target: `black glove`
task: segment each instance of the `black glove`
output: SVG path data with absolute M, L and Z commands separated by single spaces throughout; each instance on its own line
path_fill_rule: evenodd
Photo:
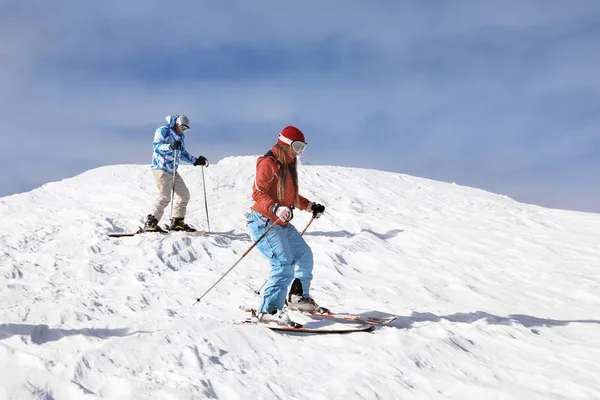
M 325 210 L 325 206 L 322 205 L 317 203 L 312 203 L 312 205 L 311 209 L 313 213 L 313 218 L 318 218 L 322 216 Z
M 194 163 L 194 166 L 204 166 L 208 167 L 209 166 L 209 162 L 208 161 L 205 157 L 201 156 L 200 155 Z
M 170 144 L 170 147 L 174 150 L 181 150 L 182 146 L 181 145 L 181 141 L 176 140 Z

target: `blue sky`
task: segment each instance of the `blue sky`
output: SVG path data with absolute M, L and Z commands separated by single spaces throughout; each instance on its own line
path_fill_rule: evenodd
M 246 1 L 118 1 L 86 2 L 29 0 L 25 2 L 0 2 L 0 111 L 5 169 L 0 178 L 0 196 L 30 190 L 46 182 L 63 179 L 102 165 L 150 163 L 152 135 L 168 113 L 186 113 L 193 123 L 187 138 L 188 151 L 215 162 L 227 156 L 264 154 L 283 127 L 292 123 L 305 132 L 309 145 L 303 160 L 311 163 L 369 168 L 398 172 L 481 188 L 527 202 L 550 207 L 600 212 L 600 1 L 541 0 L 492 2 L 477 0 L 364 1 L 351 0 L 288 2 Z

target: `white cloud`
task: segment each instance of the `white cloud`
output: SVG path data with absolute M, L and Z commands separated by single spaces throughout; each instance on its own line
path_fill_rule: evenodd
M 485 174 L 492 176 L 571 156 L 597 143 L 597 119 L 573 124 L 564 106 L 563 130 L 542 131 L 559 118 L 546 104 L 548 97 L 570 92 L 569 105 L 582 100 L 582 90 L 594 101 L 599 101 L 599 81 L 595 78 L 600 62 L 598 37 L 586 27 L 600 11 L 597 1 L 564 2 L 510 1 L 494 6 L 473 0 L 431 5 L 424 2 L 390 2 L 379 4 L 357 1 L 327 2 L 280 3 L 184 1 L 154 3 L 110 1 L 98 3 L 38 2 L 39 8 L 18 4 L 0 11 L 0 119 L 27 123 L 1 133 L 3 140 L 13 139 L 15 128 L 27 150 L 50 161 L 53 157 L 69 157 L 75 150 L 94 162 L 120 161 L 123 154 L 109 151 L 117 144 L 124 145 L 132 159 L 141 159 L 146 150 L 138 136 L 122 135 L 127 131 L 153 130 L 167 113 L 183 111 L 202 126 L 239 126 L 239 143 L 246 141 L 248 127 L 266 129 L 255 140 L 266 140 L 271 132 L 293 122 L 318 134 L 317 144 L 351 138 L 360 145 L 343 151 L 311 145 L 311 157 L 344 165 L 400 167 L 432 177 L 451 176 L 464 183 L 480 182 Z M 252 79 L 191 80 L 147 83 L 134 77 L 117 79 L 76 69 L 57 76 L 48 62 L 61 61 L 64 73 L 73 57 L 111 57 L 116 60 L 149 47 L 153 52 L 178 46 L 188 49 L 218 49 L 228 45 L 302 48 L 327 41 L 339 44 L 336 65 L 322 74 L 293 71 Z M 473 43 L 490 45 L 489 52 L 501 52 L 506 58 L 492 62 L 469 46 Z M 392 134 L 382 141 L 381 133 L 368 128 L 377 115 L 385 119 Z M 219 154 L 229 149 L 244 150 L 213 139 L 212 149 Z M 368 49 L 365 59 L 356 59 L 355 49 Z M 253 143 L 251 154 L 263 145 Z M 351 66 L 362 61 L 359 71 Z M 101 131 L 109 126 L 114 132 Z M 151 56 L 144 63 L 155 62 Z

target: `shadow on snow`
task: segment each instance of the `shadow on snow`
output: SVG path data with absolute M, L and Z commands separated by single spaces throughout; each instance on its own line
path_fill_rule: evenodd
M 344 238 L 348 238 L 353 237 L 359 235 L 364 232 L 370 233 L 371 234 L 382 240 L 390 239 L 396 236 L 400 233 L 405 231 L 402 229 L 394 229 L 384 233 L 379 233 L 369 229 L 362 229 L 358 234 L 354 234 L 350 232 L 345 230 L 339 231 L 309 231 L 304 234 L 306 236 L 320 236 L 333 238 L 337 238 L 341 237 Z
M 30 336 L 33 343 L 38 344 L 43 344 L 49 342 L 56 341 L 68 336 L 80 335 L 102 339 L 107 339 L 113 337 L 122 337 L 131 336 L 140 333 L 148 333 L 150 332 L 138 331 L 130 332 L 130 328 L 108 329 L 85 328 L 81 329 L 65 329 L 51 328 L 47 325 L 43 324 L 38 325 L 20 324 L 15 324 L 10 323 L 6 324 L 0 324 L 0 341 L 15 335 Z
M 423 322 L 437 322 L 444 320 L 460 323 L 473 323 L 477 321 L 482 320 L 489 324 L 498 325 L 513 325 L 517 323 L 527 328 L 542 327 L 565 326 L 572 323 L 600 324 L 600 320 L 587 319 L 575 320 L 561 320 L 542 318 L 520 314 L 511 314 L 505 317 L 495 315 L 481 311 L 467 313 L 457 313 L 449 315 L 440 316 L 430 313 L 425 313 L 413 312 L 410 317 L 400 317 L 388 326 L 393 326 L 398 328 L 407 329 L 411 328 L 414 323 Z

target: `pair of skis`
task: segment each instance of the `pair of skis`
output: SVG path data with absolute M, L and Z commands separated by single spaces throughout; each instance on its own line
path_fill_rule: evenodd
M 137 232 L 115 233 L 108 233 L 109 237 L 117 238 L 124 237 L 130 237 L 142 234 L 159 234 L 163 235 L 176 234 L 185 234 L 185 235 L 198 237 L 210 235 L 226 235 L 235 233 L 233 229 L 228 231 L 217 232 L 213 232 L 202 230 L 190 232 L 186 231 L 172 231 L 168 230 L 158 231 L 144 231 L 141 227 Z
M 275 331 L 296 332 L 318 334 L 341 334 L 359 332 L 370 332 L 376 329 L 377 326 L 384 326 L 394 321 L 398 317 L 394 316 L 384 318 L 374 317 L 368 317 L 350 314 L 336 314 L 328 313 L 302 312 L 302 314 L 317 319 L 329 320 L 359 325 L 348 325 L 343 328 L 311 328 L 303 326 L 297 327 L 291 327 L 272 324 L 261 324 L 270 329 Z M 252 317 L 235 323 L 243 325 L 255 325 L 260 324 L 257 320 L 256 317 L 257 310 L 252 308 L 241 306 L 240 309 L 251 313 Z

